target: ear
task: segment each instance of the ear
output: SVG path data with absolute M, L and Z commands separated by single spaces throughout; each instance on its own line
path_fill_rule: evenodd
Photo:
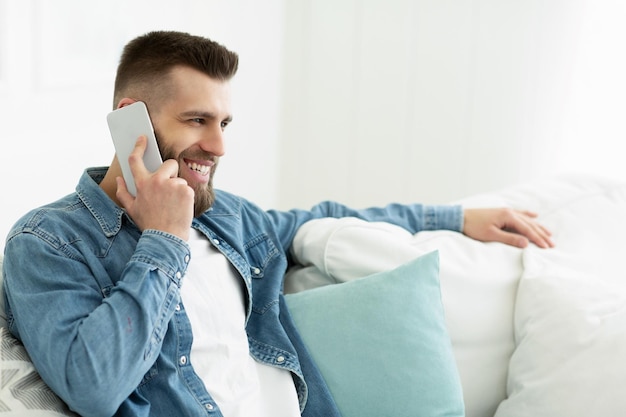
M 126 97 L 120 100 L 117 106 L 118 109 L 134 103 L 138 100 Z

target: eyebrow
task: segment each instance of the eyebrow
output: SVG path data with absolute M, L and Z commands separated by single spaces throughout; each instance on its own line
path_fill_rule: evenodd
M 187 111 L 180 114 L 183 117 L 201 117 L 207 119 L 215 119 L 217 118 L 215 114 L 210 112 L 193 110 L 191 111 Z M 230 122 L 232 121 L 232 117 L 233 116 L 229 115 L 223 120 L 225 121 Z

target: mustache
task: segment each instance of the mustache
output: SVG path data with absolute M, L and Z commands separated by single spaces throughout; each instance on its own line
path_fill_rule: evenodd
M 186 159 L 203 160 L 211 161 L 216 163 L 220 159 L 212 153 L 200 150 L 183 150 L 178 156 L 178 160 Z
M 200 160 L 209 161 L 213 162 L 216 167 L 219 161 L 219 157 L 209 152 L 204 151 L 200 150 L 183 150 L 180 154 L 176 155 L 170 148 L 164 147 L 161 151 L 162 159 L 165 160 L 169 159 L 173 159 L 179 162 L 179 163 L 183 163 L 184 159 L 195 160 Z

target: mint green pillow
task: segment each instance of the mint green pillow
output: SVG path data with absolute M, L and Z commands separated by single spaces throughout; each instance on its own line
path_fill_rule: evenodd
M 446 326 L 439 283 L 439 256 L 436 250 L 390 271 L 379 273 L 345 283 L 326 286 L 286 296 L 288 307 L 305 343 L 327 383 L 343 417 L 393 416 L 398 417 L 451 417 L 464 416 L 464 405 L 461 384 Z

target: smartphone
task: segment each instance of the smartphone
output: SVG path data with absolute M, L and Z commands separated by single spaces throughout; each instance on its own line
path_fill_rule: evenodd
M 162 159 L 158 147 L 150 117 L 145 103 L 139 101 L 132 104 L 122 107 L 111 112 L 107 116 L 107 121 L 116 152 L 117 156 L 128 191 L 134 196 L 136 195 L 136 188 L 133 176 L 128 163 L 128 158 L 134 147 L 139 136 L 143 135 L 147 137 L 147 146 L 143 158 L 144 163 L 147 169 L 152 172 L 156 171 L 162 163 Z

